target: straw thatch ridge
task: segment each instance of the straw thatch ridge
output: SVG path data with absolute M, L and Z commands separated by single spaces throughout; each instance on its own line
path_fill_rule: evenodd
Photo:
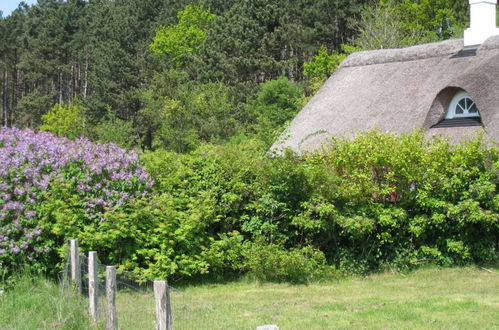
M 353 136 L 360 131 L 376 128 L 383 132 L 403 133 L 412 131 L 416 128 L 423 128 L 429 137 L 436 134 L 451 137 L 455 142 L 485 129 L 485 136 L 494 140 L 499 140 L 499 94 L 496 89 L 499 84 L 499 35 L 490 38 L 479 47 L 475 56 L 452 58 L 457 53 L 463 49 L 463 39 L 456 39 L 399 49 L 394 49 L 358 52 L 350 55 L 295 118 L 270 150 L 278 151 L 288 147 L 300 154 L 304 152 L 318 150 L 331 136 Z M 445 118 L 449 103 L 454 95 L 461 90 L 468 92 L 479 108 L 483 126 L 439 128 L 430 128 Z

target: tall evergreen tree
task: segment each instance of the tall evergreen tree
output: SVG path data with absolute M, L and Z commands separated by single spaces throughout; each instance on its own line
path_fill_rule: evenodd
M 321 45 L 327 45 L 328 48 L 339 49 L 341 44 L 348 42 L 354 32 L 352 22 L 360 13 L 363 3 L 368 1 L 324 0 L 313 1 L 309 0 L 290 1 L 292 0 L 259 1 L 241 0 L 236 3 L 220 17 L 210 32 L 205 49 L 205 61 L 207 65 L 207 75 L 221 79 L 231 84 L 243 81 L 258 83 L 277 78 L 284 74 L 295 80 L 302 80 L 303 62 L 310 59 Z
M 156 124 L 144 125 L 145 115 L 158 103 L 164 111 L 165 100 L 180 102 L 180 111 L 166 111 L 167 124 L 157 123 L 162 128 L 165 145 L 178 145 L 178 150 L 187 150 L 189 144 L 167 137 L 173 131 L 172 137 L 182 133 L 175 128 L 176 122 L 185 125 L 196 143 L 222 141 L 235 133 L 235 128 L 243 126 L 252 120 L 245 104 L 253 99 L 259 84 L 284 76 L 295 82 L 303 82 L 303 63 L 311 59 L 322 45 L 330 50 L 339 49 L 341 43 L 347 42 L 355 32 L 351 22 L 357 16 L 362 4 L 370 0 L 197 0 L 40 0 L 32 7 L 23 4 L 7 18 L 0 17 L 0 120 L 2 125 L 9 125 L 39 127 L 42 116 L 56 104 L 81 104 L 86 108 L 87 124 L 105 126 L 103 122 L 113 117 L 114 123 L 127 123 L 127 132 L 132 122 L 139 135 L 145 136 L 158 130 Z M 178 13 L 184 10 L 187 5 L 199 5 L 216 15 L 216 19 L 202 28 L 203 38 L 176 63 L 154 54 L 149 47 L 157 31 L 167 31 L 166 37 L 170 38 L 168 27 L 179 23 Z M 157 87 L 159 78 L 170 79 L 172 72 L 187 79 L 181 83 L 172 83 L 170 92 Z M 155 97 L 149 98 L 147 93 L 156 93 Z
M 25 30 L 26 14 L 28 8 L 25 3 L 21 3 L 21 5 L 9 16 L 0 20 L 1 24 L 0 33 L 0 56 L 1 104 L 0 118 L 2 126 L 11 126 L 16 120 L 18 116 L 16 109 L 18 101 L 26 92 L 23 88 L 22 83 L 22 73 L 17 67 L 25 44 L 23 36 L 23 31 Z

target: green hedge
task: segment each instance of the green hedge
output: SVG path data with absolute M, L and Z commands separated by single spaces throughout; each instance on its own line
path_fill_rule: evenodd
M 333 140 L 324 154 L 311 155 L 305 159 L 309 169 L 309 184 L 315 187 L 314 195 L 303 205 L 304 209 L 293 221 L 302 229 L 310 244 L 320 243 L 329 260 L 337 266 L 365 271 L 378 269 L 384 265 L 407 267 L 429 262 L 445 265 L 450 265 L 474 262 L 487 262 L 497 258 L 499 230 L 497 186 L 499 165 L 497 147 L 485 144 L 480 137 L 455 146 L 443 139 L 426 140 L 420 132 L 400 136 L 375 132 L 368 132 L 352 141 L 341 139 Z
M 363 273 L 390 268 L 405 269 L 428 263 L 447 265 L 490 262 L 498 259 L 499 205 L 498 191 L 499 155 L 497 146 L 484 141 L 479 137 L 456 146 L 443 139 L 426 140 L 421 132 L 403 135 L 384 134 L 372 130 L 352 139 L 332 139 L 323 152 L 298 157 L 290 153 L 277 157 L 269 157 L 259 141 L 248 141 L 234 145 L 219 146 L 205 145 L 188 154 L 157 151 L 144 154 L 141 160 L 155 181 L 152 193 L 107 213 L 99 231 L 79 234 L 81 245 L 101 252 L 101 259 L 148 277 L 178 279 L 237 276 L 248 273 L 261 280 L 301 282 L 333 273 Z

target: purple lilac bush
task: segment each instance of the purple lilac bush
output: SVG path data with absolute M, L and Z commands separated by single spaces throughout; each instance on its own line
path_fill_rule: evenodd
M 64 184 L 68 193 L 62 199 L 77 199 L 84 218 L 82 224 L 106 222 L 106 212 L 114 210 L 126 203 L 142 197 L 148 192 L 152 185 L 152 180 L 145 170 L 140 166 L 137 152 L 124 150 L 113 144 L 96 144 L 83 137 L 74 141 L 56 137 L 47 132 L 3 127 L 0 131 L 0 268 L 5 270 L 0 273 L 0 277 L 9 273 L 5 269 L 12 269 L 27 264 L 35 264 L 47 259 L 46 255 L 57 245 L 46 237 L 55 233 L 48 233 L 47 218 L 41 205 L 47 202 L 53 185 Z M 45 225 L 40 223 L 39 218 L 45 218 Z

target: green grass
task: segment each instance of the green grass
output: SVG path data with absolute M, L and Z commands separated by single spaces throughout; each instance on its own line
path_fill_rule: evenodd
M 281 284 L 251 284 L 239 283 L 186 288 L 184 293 L 171 295 L 177 310 L 176 324 L 179 329 L 190 328 L 195 324 L 201 324 L 204 319 L 209 328 L 222 328 L 216 325 L 222 325 L 226 328 L 240 328 L 255 329 L 256 325 L 269 324 L 277 324 L 282 329 L 320 329 L 343 328 L 394 329 L 463 328 L 499 328 L 499 274 L 496 269 L 491 272 L 474 268 L 456 268 L 452 269 L 426 269 L 417 271 L 407 275 L 382 274 L 360 279 L 350 279 L 324 284 L 313 284 L 305 286 L 297 286 Z M 205 303 L 205 308 L 199 308 L 201 301 Z M 184 305 L 198 301 L 190 307 Z
M 487 270 L 469 267 L 444 269 L 422 269 L 406 275 L 398 274 L 383 274 L 362 278 L 343 279 L 310 285 L 264 284 L 241 282 L 225 284 L 190 286 L 171 293 L 176 329 L 255 329 L 257 325 L 276 324 L 282 329 L 334 329 L 338 328 L 365 329 L 473 329 L 499 329 L 499 269 Z M 56 328 L 73 329 L 86 329 L 88 325 L 79 314 L 68 317 L 65 313 L 74 311 L 57 302 L 62 293 L 49 282 L 37 280 L 46 286 L 48 292 L 43 292 L 44 286 L 38 283 L 33 295 L 27 287 L 15 293 L 32 297 L 14 297 L 11 292 L 0 296 L 0 328 L 17 329 Z M 121 329 L 153 329 L 155 313 L 152 293 L 144 294 L 120 292 L 117 297 L 119 325 Z M 48 312 L 49 307 L 40 305 L 40 300 L 49 301 L 55 314 Z M 84 311 L 86 305 L 82 306 L 80 300 L 76 298 L 76 304 Z M 76 297 L 62 296 L 68 302 Z M 35 312 L 39 307 L 48 311 Z M 14 326 L 7 326 L 7 319 Z
M 124 329 L 155 329 L 155 303 L 153 293 L 147 294 L 128 292 L 118 292 L 116 299 L 118 314 L 118 327 Z
M 23 276 L 15 280 L 14 287 L 0 295 L 0 329 L 24 329 L 28 330 L 37 329 L 79 329 L 88 328 L 88 319 L 86 309 L 87 300 L 74 294 L 68 289 L 62 290 L 59 285 L 49 280 L 39 277 L 35 277 Z

